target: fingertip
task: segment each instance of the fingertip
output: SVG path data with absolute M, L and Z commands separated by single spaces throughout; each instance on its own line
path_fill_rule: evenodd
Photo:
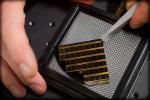
M 145 24 L 145 23 L 141 21 L 141 22 L 130 21 L 130 23 L 129 23 L 131 28 L 134 29 L 135 29 L 139 28 Z
M 42 76 L 41 76 L 39 72 L 33 77 L 33 78 L 29 80 L 29 86 L 36 94 L 40 95 L 44 94 L 47 88 L 46 82 L 45 81 Z
M 148 3 L 143 1 L 144 2 L 142 2 L 138 5 L 136 10 L 133 15 L 129 23 L 131 28 L 134 29 L 136 29 L 140 27 L 149 22 L 150 18 L 150 16 L 149 11 L 150 11 Z
M 130 22 L 129 24 L 132 29 L 136 29 L 137 27 L 137 25 L 131 21 Z
M 136 15 L 134 14 L 129 23 L 130 27 L 133 29 L 135 29 L 141 26 L 141 23 L 139 23 Z

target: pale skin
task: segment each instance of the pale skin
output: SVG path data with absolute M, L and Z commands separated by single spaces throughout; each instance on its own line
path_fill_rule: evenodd
M 38 67 L 36 59 L 33 51 L 30 46 L 24 27 L 25 16 L 23 10 L 25 4 L 25 0 L 4 0 L 1 5 L 1 24 L 2 22 L 1 29 L 1 33 L 2 38 L 1 45 L 1 58 L 2 56 L 0 71 L 0 78 L 3 83 L 8 90 L 17 98 L 21 98 L 25 96 L 27 91 L 26 90 L 25 86 L 26 86 L 32 89 L 36 94 L 41 95 L 46 92 L 47 86 L 45 81 L 38 71 Z M 149 14 L 149 4 L 150 3 L 142 1 L 138 6 L 135 13 L 130 21 L 130 24 L 131 28 L 138 28 L 145 24 L 145 23 L 149 22 L 150 17 Z M 90 4 L 94 2 L 94 0 L 70 0 L 74 2 L 81 3 Z M 132 1 L 128 1 L 127 5 L 127 9 L 128 9 L 136 2 L 133 0 Z
M 150 2 L 147 2 L 150 0 L 141 0 L 141 2 L 139 2 L 139 3 L 136 10 L 131 19 L 129 23 L 131 28 L 135 29 L 140 27 L 149 22 L 150 20 Z M 131 7 L 136 3 L 136 0 L 128 0 L 127 5 L 126 3 L 126 8 L 127 10 Z

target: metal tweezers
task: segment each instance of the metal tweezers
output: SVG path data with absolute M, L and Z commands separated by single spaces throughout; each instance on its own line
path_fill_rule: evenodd
M 102 42 L 106 42 L 114 33 L 118 32 L 121 28 L 127 24 L 134 13 L 138 4 L 137 3 L 133 5 L 120 19 L 113 25 L 112 26 L 108 31 L 101 36 L 101 39 L 104 41 Z

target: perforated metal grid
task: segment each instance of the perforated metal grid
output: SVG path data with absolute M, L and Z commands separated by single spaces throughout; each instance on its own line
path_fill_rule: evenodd
M 126 31 L 121 30 L 115 34 L 104 44 L 106 57 L 110 79 L 110 83 L 105 85 L 101 85 L 89 86 L 84 85 L 84 86 L 93 91 L 107 98 L 112 98 L 113 95 L 124 73 L 128 65 L 130 60 L 131 60 L 134 53 L 141 39 L 140 37 L 130 33 Z M 87 14 L 83 13 L 84 12 L 79 12 L 79 13 L 71 26 L 69 30 L 64 38 L 62 42 L 62 44 L 67 44 L 85 41 L 91 41 L 89 40 L 99 39 L 101 36 L 103 34 L 110 28 L 111 24 Z M 49 68 L 58 72 L 67 77 L 71 79 L 72 78 L 68 76 L 66 72 L 64 72 L 58 64 L 56 59 L 54 56 L 50 62 L 49 67 Z

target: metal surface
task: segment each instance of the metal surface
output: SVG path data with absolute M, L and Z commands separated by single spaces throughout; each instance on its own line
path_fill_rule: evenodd
M 130 99 L 144 99 L 149 97 L 150 93 L 149 94 L 150 90 L 150 86 L 149 88 L 150 80 L 149 74 L 150 76 L 149 72 L 150 70 L 149 66 L 150 68 L 150 57 L 149 54 L 143 65 L 142 66 L 142 67 L 138 75 L 137 76 L 137 77 L 129 93 L 127 98 Z
M 115 91 L 131 59 L 141 39 L 140 37 L 125 31 L 121 30 L 110 38 L 104 45 L 106 54 L 106 58 L 108 66 L 108 71 L 110 74 L 110 83 L 105 85 L 101 85 L 89 86 L 83 85 L 86 87 L 95 92 L 104 96 L 108 98 L 112 98 L 113 94 Z M 62 44 L 67 44 L 80 42 L 85 41 L 89 41 L 95 39 L 99 39 L 103 33 L 104 34 L 111 26 L 112 25 L 102 20 L 96 18 L 92 16 L 86 14 L 82 12 L 80 12 L 76 18 L 75 20 L 64 39 L 62 42 Z M 67 75 L 59 65 L 58 65 L 57 61 L 54 56 L 53 58 L 49 65 L 49 68 L 58 72 L 65 76 L 70 78 L 71 80 L 71 77 Z

